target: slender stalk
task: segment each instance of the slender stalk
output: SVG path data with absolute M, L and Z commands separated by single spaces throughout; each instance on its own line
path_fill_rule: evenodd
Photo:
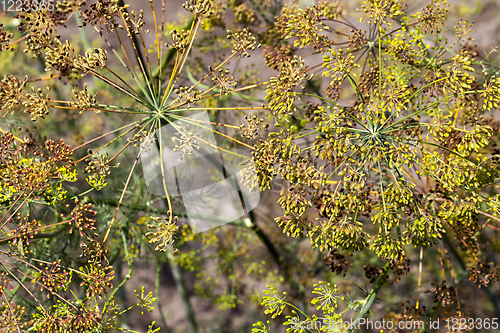
M 151 72 L 149 64 L 149 60 L 147 57 L 147 51 L 145 45 L 143 41 L 143 47 L 145 51 L 146 55 L 146 60 L 145 60 L 135 33 L 129 29 L 127 22 L 124 17 L 122 11 L 120 11 L 120 15 L 122 19 L 125 26 L 125 29 L 130 40 L 136 56 L 137 61 L 141 69 L 144 79 L 149 91 L 151 99 L 152 99 L 156 105 L 156 97 L 155 99 L 154 89 L 152 89 L 152 77 L 148 76 Z M 120 6 L 123 6 L 123 0 L 119 0 Z M 127 9 L 123 9 L 125 13 L 128 13 Z M 146 69 L 149 68 L 149 74 Z M 145 66 L 147 62 L 148 66 Z
M 24 140 L 21 139 L 13 135 L 12 137 L 16 140 L 23 144 L 24 144 Z M 6 134 L 10 132 L 8 132 L 0 128 L 0 132 L 3 133 L 5 133 Z
M 361 318 L 363 318 L 370 309 L 376 297 L 378 292 L 384 283 L 385 281 L 387 272 L 390 266 L 390 262 L 387 262 L 378 278 L 377 279 L 373 288 L 364 300 L 364 304 L 355 320 L 354 321 L 347 331 L 347 333 L 353 333 Z
M 10 301 L 8 301 L 6 302 L 10 313 L 11 318 L 16 318 L 16 314 L 15 316 L 11 303 L 10 305 Z M 21 331 L 19 325 L 14 320 L 14 323 L 18 332 L 21 333 Z M 2 292 L 2 295 L 5 300 L 7 300 L 6 294 Z
M 137 164 L 141 154 L 142 150 L 142 148 L 141 148 L 139 153 L 136 158 L 130 172 L 126 182 L 117 206 L 112 219 L 102 242 L 104 244 L 108 237 L 113 224 L 116 219 L 118 212 L 120 206 L 122 202 L 126 192 L 134 170 Z
M 177 289 L 180 294 L 182 301 L 184 307 L 186 312 L 188 323 L 188 329 L 190 333 L 198 333 L 198 326 L 195 318 L 193 309 L 189 299 L 189 295 L 185 286 L 184 279 L 182 275 L 181 269 L 178 265 L 170 264 L 171 269 Z M 172 253 L 168 252 L 168 256 L 171 260 L 172 256 Z
M 196 38 L 197 33 L 201 23 L 201 19 L 202 18 L 198 17 L 193 31 L 192 33 L 192 37 L 190 41 L 190 43 L 185 53 L 186 54 L 179 68 L 178 73 L 179 74 L 181 73 L 188 58 L 192 47 Z
M 209 110 L 223 111 L 226 110 L 230 111 L 251 110 L 262 110 L 267 108 L 265 107 L 260 106 L 258 107 L 211 107 L 189 108 L 182 108 L 171 110 L 170 109 L 168 113 L 173 112 L 191 111 L 204 110 L 202 111 Z M 221 123 L 207 122 L 204 123 L 209 123 L 215 125 L 229 127 L 237 129 L 240 129 L 240 127 L 236 126 L 229 125 Z M 200 120 L 195 120 L 199 122 L 205 122 Z
M 158 307 L 158 311 L 160 314 L 161 319 L 163 324 L 163 327 L 166 333 L 170 333 L 171 331 L 167 324 L 163 311 L 161 303 L 160 292 L 159 284 L 160 278 L 161 267 L 159 259 L 157 261 L 156 273 L 155 284 L 155 294 L 157 298 L 156 303 L 157 301 Z
M 196 37 L 197 32 L 201 23 L 201 20 L 198 16 L 196 19 L 196 23 L 194 23 L 194 27 L 195 28 L 191 27 L 190 32 L 192 35 L 190 43 L 187 49 L 182 54 L 180 57 L 178 56 L 179 61 L 184 58 L 180 64 L 177 60 L 173 71 L 161 102 L 162 107 L 165 103 L 171 92 L 173 88 L 174 79 L 179 76 L 189 55 L 189 53 Z
M 75 165 L 79 163 L 89 157 L 113 143 L 118 140 L 122 137 L 131 132 L 136 127 L 134 127 L 121 134 L 115 138 L 111 140 L 96 150 L 91 153 L 93 154 L 88 154 L 80 159 L 74 163 Z M 146 124 L 144 127 L 148 124 L 146 122 Z
M 139 77 L 135 71 L 134 67 L 133 67 L 127 54 L 118 32 L 119 31 L 115 30 L 117 38 L 124 53 L 130 68 L 129 72 L 131 73 L 134 80 L 141 89 L 148 102 L 151 106 L 156 104 L 156 100 L 153 101 L 151 98 L 155 96 L 153 96 L 148 94 L 144 88 L 142 83 L 139 79 Z M 144 73 L 144 80 L 147 81 L 147 77 Z
M 419 307 L 419 301 L 421 289 L 421 281 L 422 273 L 423 255 L 423 248 L 421 245 L 420 250 L 419 268 L 418 283 L 417 288 L 418 288 L 417 292 L 416 309 L 420 308 Z
M 136 96 L 140 96 L 123 78 L 119 75 L 117 74 L 113 71 L 107 66 L 104 66 L 105 69 L 112 74 L 129 88 Z
M 177 54 L 177 50 L 173 48 L 170 48 L 164 58 L 163 59 L 162 55 L 163 33 L 164 27 L 162 22 L 162 31 L 160 45 L 160 55 L 161 63 L 158 68 L 153 71 L 153 78 L 158 78 L 161 80 L 162 71 L 164 70 L 172 58 Z M 184 28 L 184 30 L 186 30 L 190 28 L 193 24 L 194 20 L 194 16 L 191 17 L 191 18 Z M 164 15 L 163 14 L 162 19 L 163 20 L 164 19 Z M 164 2 L 162 5 L 164 6 Z
M 158 133 L 159 133 L 159 140 L 158 138 L 159 144 L 159 151 L 161 159 L 160 161 L 160 165 L 162 181 L 163 187 L 164 189 L 169 210 L 172 210 L 172 206 L 171 201 L 166 183 L 165 177 L 165 173 L 163 160 L 163 156 L 162 149 L 163 145 L 162 143 L 161 128 Z M 170 214 L 169 217 L 169 223 L 172 223 L 173 215 L 174 214 Z
M 121 130 L 135 125 L 142 121 L 143 120 L 138 120 L 140 121 L 133 122 L 124 126 L 109 132 L 99 136 L 95 138 L 80 145 L 73 149 L 75 151 L 89 144 L 107 136 L 111 134 Z
M 116 293 L 131 277 L 132 269 L 132 265 L 131 261 L 127 247 L 125 234 L 123 228 L 120 228 L 120 234 L 122 239 L 125 255 L 127 261 L 128 267 L 128 273 L 118 286 L 113 290 L 109 296 L 108 300 L 105 304 L 102 312 L 105 313 L 106 308 L 108 307 L 113 298 Z
M 90 73 L 109 85 L 115 88 L 121 92 L 132 98 L 138 102 L 142 104 L 147 103 L 147 102 L 142 96 L 136 95 L 135 95 L 119 85 L 105 77 L 98 73 L 92 70 L 91 69 Z
M 79 31 L 80 37 L 86 53 L 91 51 L 91 48 L 87 37 L 85 33 L 84 29 L 80 28 Z M 75 21 L 78 27 L 83 25 L 83 22 L 81 18 L 81 14 L 79 15 L 75 15 Z
M 198 333 L 198 327 L 197 323 L 195 319 L 194 313 L 184 281 L 183 275 L 180 267 L 173 262 L 173 256 L 172 247 L 170 244 L 167 253 L 167 257 L 171 263 L 168 264 L 171 270 L 178 293 L 179 292 L 185 310 L 188 323 L 188 329 L 189 333 Z M 163 208 L 167 208 L 171 212 L 171 206 L 170 202 L 164 202 L 166 201 L 161 199 L 160 204 Z M 170 216 L 174 216 L 171 213 Z
M 181 120 L 185 122 L 187 122 L 199 127 L 206 129 L 222 136 L 241 145 L 253 150 L 255 149 L 254 147 L 242 142 L 227 135 L 210 128 L 201 125 L 197 123 L 198 121 L 194 119 L 191 119 L 186 117 L 174 116 L 170 116 L 173 118 Z M 199 121 L 202 122 L 204 121 Z

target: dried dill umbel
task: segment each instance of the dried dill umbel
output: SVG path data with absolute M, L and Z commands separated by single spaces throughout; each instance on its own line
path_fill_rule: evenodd
M 22 101 L 21 94 L 26 85 L 27 77 L 26 75 L 22 80 L 11 75 L 9 76 L 5 76 L 0 83 L 0 109 L 4 109 L 7 110 L 12 109 Z

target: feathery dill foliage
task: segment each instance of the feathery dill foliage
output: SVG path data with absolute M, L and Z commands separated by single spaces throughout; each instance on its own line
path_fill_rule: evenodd
M 350 13 L 346 3 L 319 0 L 313 7 L 301 8 L 293 2 L 285 5 L 268 32 L 273 37 L 264 43 L 264 56 L 269 67 L 279 72 L 266 87 L 269 112 L 275 123 L 275 130 L 255 146 L 254 156 L 260 190 L 269 189 L 277 179 L 285 180 L 290 186 L 282 191 L 278 201 L 284 213 L 275 220 L 284 233 L 295 238 L 308 238 L 315 249 L 354 253 L 366 248 L 380 258 L 389 261 L 383 270 L 372 266 L 367 268 L 376 284 L 372 292 L 377 294 L 389 265 L 403 274 L 409 273 L 409 254 L 416 248 L 457 246 L 472 280 L 483 286 L 498 280 L 497 264 L 489 262 L 478 233 L 500 222 L 500 198 L 496 184 L 500 176 L 497 146 L 499 125 L 495 117 L 500 99 L 500 75 L 489 54 L 480 55 L 470 36 L 471 24 L 460 20 L 451 34 L 443 30 L 449 6 L 446 1 L 432 0 L 418 12 L 408 12 L 414 2 L 398 0 L 364 0 L 357 13 Z M 449 312 L 458 317 L 466 317 L 455 294 L 451 294 L 454 309 Z M 265 312 L 280 314 L 282 301 L 276 295 L 273 306 Z M 425 318 L 417 297 L 414 318 Z M 269 332 L 263 323 L 259 323 L 253 332 Z M 304 332 L 303 328 L 288 328 L 286 332 Z M 361 309 L 358 319 L 362 317 L 371 306 Z M 270 305 L 267 295 L 263 304 Z
M 29 328 L 36 332 L 108 332 L 114 328 L 120 328 L 121 316 L 135 306 L 152 311 L 155 300 L 151 293 L 147 295 L 137 293 L 138 301 L 134 306 L 123 309 L 114 300 L 116 293 L 130 277 L 133 258 L 138 256 L 140 247 L 146 247 L 154 254 L 148 243 L 159 243 L 155 250 L 171 251 L 175 234 L 179 228 L 169 193 L 164 193 L 168 212 L 165 218 L 150 216 L 155 223 L 147 225 L 130 226 L 119 212 L 135 172 L 143 149 L 149 144 L 157 141 L 160 151 L 166 140 L 174 140 L 176 147 L 186 155 L 193 154 L 204 145 L 212 145 L 195 134 L 197 129 L 214 127 L 213 131 L 223 139 L 221 146 L 242 145 L 252 148 L 225 133 L 231 130 L 240 130 L 240 126 L 227 125 L 217 111 L 231 110 L 241 115 L 246 110 L 264 108 L 251 106 L 252 97 L 245 91 L 262 85 L 246 71 L 241 84 L 230 70 L 240 58 L 248 57 L 259 46 L 249 28 L 228 30 L 222 37 L 213 34 L 215 26 L 225 26 L 224 13 L 228 6 L 221 8 L 218 3 L 207 0 L 189 0 L 182 5 L 189 15 L 184 23 L 165 23 L 166 11 L 170 5 L 166 0 L 142 1 L 140 10 L 131 10 L 127 1 L 113 0 L 91 1 L 58 1 L 55 10 L 46 9 L 16 13 L 17 31 L 9 32 L 13 24 L 0 25 L 0 52 L 21 52 L 42 64 L 46 74 L 33 77 L 30 70 L 27 76 L 6 75 L 0 82 L 0 104 L 4 117 L 21 117 L 24 111 L 33 122 L 54 121 L 62 114 L 76 115 L 94 113 L 124 125 L 72 148 L 63 141 L 41 140 L 32 135 L 24 137 L 13 127 L 10 134 L 2 130 L 0 137 L 1 168 L 0 173 L 1 245 L 0 259 L 2 308 L 0 327 L 15 332 Z M 116 182 L 122 189 L 118 201 L 105 204 L 97 204 L 87 195 L 104 189 L 110 181 L 111 169 L 120 168 L 119 157 L 134 155 L 126 178 Z M 78 17 L 80 28 L 89 27 L 101 38 L 104 46 L 91 49 L 83 36 L 84 49 L 59 36 L 72 17 Z M 203 43 L 221 42 L 222 50 L 211 66 L 195 60 Z M 174 138 L 156 137 L 159 128 L 175 121 L 184 122 Z M 122 281 L 116 282 L 113 263 L 123 257 L 129 268 L 129 273 Z M 240 23 L 251 23 L 255 21 L 252 10 L 238 5 L 235 20 Z M 217 122 L 209 122 L 188 118 L 189 114 L 208 110 Z M 72 92 L 68 95 L 54 80 L 72 84 Z M 230 107 L 232 96 L 245 102 L 244 107 Z M 121 147 L 114 156 L 107 155 L 106 146 Z M 139 210 L 158 214 L 153 206 Z M 12 19 L 9 13 L 1 13 L 0 19 Z M 118 103 L 114 105 L 106 91 L 110 91 Z M 95 143 L 111 137 L 108 141 L 95 147 Z M 147 332 L 157 332 L 152 323 Z M 68 182 L 78 185 L 78 193 Z M 73 259 L 80 251 L 82 259 Z M 146 14 L 151 22 L 146 23 Z

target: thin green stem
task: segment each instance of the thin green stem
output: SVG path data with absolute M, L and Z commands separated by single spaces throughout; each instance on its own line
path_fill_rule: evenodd
M 354 321 L 347 331 L 347 333 L 351 333 L 355 331 L 361 318 L 363 318 L 370 309 L 376 297 L 378 292 L 384 283 L 385 281 L 387 272 L 390 266 L 390 262 L 387 262 L 378 278 L 377 279 L 373 288 L 364 300 L 364 304 Z
M 161 267 L 159 259 L 157 261 L 156 274 L 155 283 L 155 287 L 156 301 L 158 305 L 158 309 L 163 325 L 163 329 L 164 329 L 166 333 L 170 333 L 171 331 L 167 324 L 163 311 L 161 304 L 161 299 L 159 296 L 160 290 L 159 286 L 160 278 Z
M 105 313 L 106 309 L 109 305 L 117 291 L 131 278 L 132 269 L 132 265 L 127 246 L 125 234 L 123 228 L 120 227 L 120 233 L 122 240 L 124 250 L 127 263 L 128 267 L 128 272 L 124 279 L 121 282 L 111 293 L 103 308 L 103 313 Z

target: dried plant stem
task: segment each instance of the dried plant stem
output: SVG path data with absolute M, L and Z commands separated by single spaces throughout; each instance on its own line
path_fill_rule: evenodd
M 77 164 L 103 149 L 111 144 L 115 142 L 121 138 L 135 129 L 135 127 L 121 134 L 115 138 L 111 140 L 104 145 L 92 152 L 92 154 L 88 154 L 77 161 L 74 163 Z M 149 122 L 148 122 L 140 129 L 142 130 Z
M 255 149 L 254 147 L 240 141 L 220 132 L 215 130 L 211 128 L 206 127 L 196 123 L 197 122 L 199 122 L 197 120 L 186 117 L 179 116 L 175 115 L 177 116 L 171 116 L 172 118 L 181 120 L 182 118 L 183 122 L 185 122 L 190 123 L 194 125 L 211 131 L 230 140 L 248 148 L 253 150 Z M 199 121 L 205 123 L 207 123 L 204 121 Z M 239 127 L 235 127 L 238 128 L 239 130 Z
M 14 309 L 13 311 L 12 306 L 11 304 L 9 299 L 8 301 L 6 294 L 2 292 L 2 296 L 5 300 L 6 301 L 5 303 L 3 302 L 1 303 L 7 304 L 8 308 L 11 318 L 15 318 L 16 316 L 14 313 Z M 16 328 L 19 333 L 21 333 L 21 331 L 19 325 L 15 321 Z M 18 284 L 18 288 L 20 285 L 21 284 Z
M 24 144 L 24 140 L 21 139 L 13 135 L 11 136 L 17 141 L 23 144 Z M 5 134 L 10 133 L 0 128 L 0 132 Z
M 201 17 L 197 17 L 195 25 L 193 31 L 192 29 L 192 34 L 191 39 L 189 45 L 184 53 L 185 55 L 179 68 L 177 73 L 172 74 L 174 75 L 177 74 L 176 76 L 178 77 L 182 71 L 187 60 L 189 58 L 190 52 L 197 34 L 199 27 L 201 23 Z
M 87 145 L 105 137 L 109 135 L 124 129 L 135 125 L 143 121 L 144 120 L 138 120 L 140 121 L 133 122 L 131 123 L 114 130 L 106 133 L 88 141 L 74 148 L 74 152 L 75 151 Z
M 128 187 L 130 181 L 134 170 L 140 158 L 141 152 L 142 152 L 142 148 L 141 148 L 139 153 L 136 158 L 130 171 L 124 188 L 122 192 L 117 206 L 109 226 L 102 242 L 104 244 L 106 241 L 108 237 L 110 232 L 118 213 L 119 208 L 122 202 Z
M 420 257 L 419 264 L 418 281 L 417 288 L 418 288 L 417 292 L 416 309 L 420 308 L 419 307 L 419 302 L 421 287 L 422 268 L 423 258 L 423 247 L 420 247 Z
M 45 312 L 45 309 L 41 303 L 38 300 L 24 284 L 18 279 L 16 275 L 12 273 L 12 271 L 5 266 L 5 264 L 15 269 L 21 273 L 24 276 L 31 279 L 28 275 L 23 272 L 18 270 L 9 263 L 0 257 L 0 264 L 10 276 L 14 278 L 18 284 L 20 284 L 23 288 L 38 304 Z
M 120 228 L 120 233 L 122 241 L 126 259 L 128 267 L 128 270 L 127 274 L 117 287 L 113 289 L 113 290 L 109 296 L 108 299 L 103 308 L 103 313 L 109 305 L 117 291 L 131 278 L 132 270 L 132 264 L 128 251 L 125 234 L 123 228 Z

